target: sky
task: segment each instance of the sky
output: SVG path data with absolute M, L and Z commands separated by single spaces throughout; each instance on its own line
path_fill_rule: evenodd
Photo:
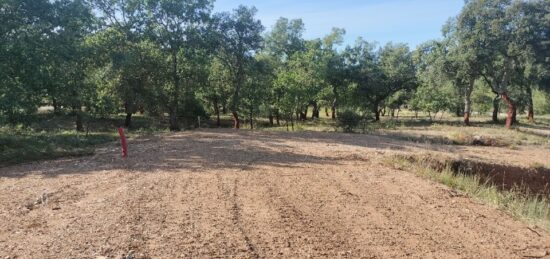
M 449 18 L 458 14 L 464 4 L 464 0 L 216 0 L 214 7 L 214 12 L 230 11 L 240 5 L 254 6 L 259 10 L 257 15 L 268 32 L 279 17 L 285 17 L 291 19 L 301 18 L 305 24 L 306 31 L 303 37 L 307 39 L 320 38 L 329 33 L 333 27 L 346 29 L 344 45 L 353 45 L 358 36 L 370 42 L 377 42 L 382 45 L 388 42 L 399 42 L 408 43 L 410 47 L 414 48 L 421 43 L 429 40 L 441 38 L 441 28 Z

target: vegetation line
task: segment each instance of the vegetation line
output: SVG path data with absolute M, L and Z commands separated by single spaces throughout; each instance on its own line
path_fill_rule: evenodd
M 474 174 L 467 174 L 460 172 L 455 172 L 448 166 L 439 170 L 432 167 L 427 164 L 420 161 L 412 161 L 403 156 L 397 155 L 386 157 L 385 164 L 390 166 L 396 169 L 410 171 L 432 180 L 446 185 L 456 190 L 463 192 L 469 196 L 490 205 L 496 206 L 510 214 L 514 217 L 550 231 L 550 200 L 546 197 L 541 195 L 527 194 L 518 187 L 514 189 L 505 191 L 499 189 L 498 186 L 483 179 L 478 175 Z

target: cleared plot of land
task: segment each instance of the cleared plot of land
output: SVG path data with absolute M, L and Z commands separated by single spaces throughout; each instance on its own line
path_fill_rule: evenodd
M 130 141 L 130 157 L 123 161 L 115 144 L 104 147 L 93 156 L 36 163 L 0 169 L 0 257 L 34 257 L 59 258 L 133 255 L 137 258 L 212 257 L 346 257 L 397 257 L 404 256 L 445 258 L 452 257 L 550 257 L 550 233 L 515 220 L 506 214 L 411 173 L 388 168 L 380 161 L 387 153 L 406 152 L 466 153 L 483 158 L 488 150 L 495 153 L 494 158 L 503 161 L 523 151 L 488 147 L 452 147 L 405 142 L 377 136 L 322 133 L 274 133 L 224 130 L 210 130 L 166 135 Z

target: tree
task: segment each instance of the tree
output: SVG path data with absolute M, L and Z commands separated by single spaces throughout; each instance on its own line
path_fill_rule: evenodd
M 296 53 L 304 50 L 306 46 L 303 37 L 303 32 L 305 31 L 304 24 L 301 19 L 290 20 L 281 16 L 276 22 L 272 29 L 265 37 L 264 45 L 262 50 L 264 55 L 269 56 L 274 70 L 283 70 L 288 68 L 288 63 L 291 57 Z M 281 99 L 283 94 L 280 87 L 272 87 L 270 92 L 269 115 L 270 124 L 273 125 L 273 118 L 274 114 L 278 125 L 279 124 L 280 112 L 277 108 Z
M 53 50 L 57 59 L 55 63 L 58 80 L 63 83 L 58 86 L 62 89 L 57 91 L 62 102 L 71 108 L 75 117 L 76 131 L 84 131 L 83 120 L 84 113 L 82 109 L 83 106 L 90 106 L 94 90 L 94 85 L 90 83 L 88 72 L 92 62 L 93 56 L 92 50 L 86 40 L 96 28 L 97 22 L 92 13 L 92 7 L 86 2 L 81 0 L 71 1 L 68 0 L 55 2 L 56 14 L 56 25 L 52 39 L 58 47 Z
M 513 123 L 517 108 L 515 102 L 510 94 L 510 89 L 515 78 L 519 76 L 521 65 L 520 58 L 522 50 L 521 43 L 518 39 L 515 34 L 517 27 L 514 20 L 518 18 L 511 8 L 511 0 L 476 0 L 467 2 L 458 19 L 458 29 L 461 43 L 465 44 L 476 55 L 472 58 L 480 64 L 479 71 L 484 81 L 490 86 L 492 90 L 506 102 L 508 107 L 508 112 L 506 122 L 506 127 L 510 128 Z
M 150 22 L 148 26 L 149 35 L 156 41 L 170 59 L 170 70 L 167 72 L 172 81 L 164 88 L 167 92 L 162 95 L 169 99 L 166 105 L 170 118 L 170 130 L 175 131 L 180 129 L 178 122 L 177 115 L 179 110 L 181 89 L 181 77 L 180 73 L 183 65 L 179 58 L 194 54 L 192 52 L 201 47 L 201 37 L 210 18 L 210 13 L 212 6 L 211 0 L 153 0 L 147 2 L 147 11 L 150 16 Z
M 344 61 L 344 56 L 335 49 L 338 46 L 342 44 L 345 33 L 345 29 L 333 28 L 331 33 L 323 39 L 323 48 L 327 61 L 327 66 L 325 76 L 325 80 L 329 88 L 330 86 L 330 91 L 324 91 L 324 93 L 329 93 L 320 98 L 325 101 L 325 104 L 330 104 L 331 108 L 331 115 L 332 119 L 336 119 L 337 107 L 338 105 L 341 93 L 348 82 L 346 80 L 348 76 Z
M 240 128 L 239 114 L 240 102 L 240 93 L 246 80 L 246 70 L 247 64 L 253 60 L 253 54 L 260 50 L 262 39 L 261 34 L 263 27 L 260 21 L 254 17 L 257 11 L 254 7 L 250 8 L 244 6 L 240 6 L 232 12 L 234 13 L 222 13 L 217 15 L 219 39 L 220 54 L 220 58 L 230 70 L 231 80 L 233 88 L 232 92 L 232 96 L 229 107 L 232 113 L 234 121 L 234 128 Z
M 349 64 L 353 82 L 357 85 L 356 90 L 356 95 L 363 103 L 363 107 L 371 110 L 375 117 L 375 121 L 380 121 L 380 108 L 383 101 L 398 91 L 408 89 L 414 89 L 416 86 L 415 68 L 412 60 L 412 54 L 406 45 L 388 43 L 375 54 L 373 45 L 359 39 L 354 48 L 347 48 L 347 63 Z
M 49 66 L 54 59 L 47 54 L 50 50 L 51 35 L 56 24 L 55 13 L 53 4 L 46 0 L 7 0 L 0 3 L 0 112 L 7 117 L 9 122 L 16 123 L 19 119 L 19 115 L 33 113 L 40 104 L 45 89 L 51 90 L 54 86 L 50 84 L 52 80 L 51 70 L 55 65 Z

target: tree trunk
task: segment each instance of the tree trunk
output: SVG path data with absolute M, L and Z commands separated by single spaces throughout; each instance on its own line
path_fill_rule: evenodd
M 307 119 L 307 115 L 306 114 L 308 113 L 303 113 L 299 114 L 301 115 L 301 121 L 306 121 Z
M 475 79 L 470 79 L 469 85 L 468 86 L 465 92 L 464 101 L 464 123 L 466 126 L 470 126 L 471 106 L 471 96 L 473 89 L 475 81 Z
M 399 119 L 399 117 L 400 109 L 398 109 L 397 113 L 397 117 L 395 118 Z
M 124 124 L 126 128 L 130 128 L 132 123 L 132 114 L 131 112 L 127 112 L 126 115 L 125 122 Z
M 319 108 L 316 101 L 312 101 L 311 103 L 313 107 L 312 114 L 311 118 L 313 119 L 317 118 L 318 120 L 319 116 L 319 112 L 320 114 Z
M 172 66 L 172 74 L 174 82 L 174 91 L 172 97 L 173 98 L 170 105 L 170 130 L 173 131 L 179 131 L 180 129 L 178 124 L 177 117 L 179 99 L 180 85 L 178 73 L 177 68 L 178 63 L 177 58 L 177 51 L 173 49 Z
M 534 122 L 534 109 L 532 103 L 528 106 L 528 121 L 530 122 Z
M 528 121 L 530 122 L 534 122 L 534 111 L 533 98 L 531 86 L 527 88 L 528 94 L 528 106 L 527 104 L 528 112 Z
M 378 108 L 378 102 L 375 102 L 373 105 L 372 110 L 375 116 L 375 121 L 380 121 L 380 110 Z
M 177 113 L 171 109 L 169 111 L 169 122 L 170 126 L 169 127 L 170 131 L 177 131 L 179 130 L 179 126 L 177 120 Z
M 503 100 L 507 103 L 508 109 L 506 121 L 505 127 L 509 129 L 513 124 L 514 121 L 513 120 L 514 113 L 516 108 L 514 103 L 510 98 L 507 93 L 502 93 L 501 95 Z
M 332 115 L 331 113 L 331 117 L 334 121 L 336 118 L 336 99 L 335 99 L 332 104 L 331 109 Z
M 249 118 L 250 128 L 252 131 L 253 127 L 253 108 L 250 108 L 249 111 Z
M 84 131 L 84 129 L 82 119 L 82 114 L 81 107 L 79 106 L 74 106 L 73 109 L 75 113 L 75 120 L 76 130 L 80 132 Z
M 234 126 L 235 130 L 240 128 L 240 124 L 238 114 L 240 95 L 239 97 L 241 87 L 243 84 L 245 79 L 244 76 L 245 71 L 244 70 L 244 60 L 240 59 L 238 59 L 237 64 L 237 70 L 236 75 L 235 88 L 230 106 L 230 110 L 233 116 L 234 122 Z
M 279 125 L 280 127 L 280 114 L 278 108 L 275 112 L 276 123 L 278 127 Z
M 219 105 L 217 100 L 214 100 L 214 111 L 216 115 L 216 125 L 219 129 L 221 127 L 220 114 L 220 110 Z
M 234 123 L 234 129 L 239 129 L 240 127 L 240 123 L 238 113 L 235 111 L 232 112 Z
M 331 115 L 329 115 L 329 111 L 328 107 L 325 106 L 325 114 L 327 118 Z
M 309 106 L 305 106 L 305 111 L 303 112 L 301 112 L 301 119 L 302 121 L 306 121 L 307 119 L 307 115 Z
M 499 110 L 500 98 L 501 98 L 499 94 L 497 94 L 493 100 L 493 105 L 492 122 L 494 123 L 498 123 L 498 116 Z
M 52 98 L 52 104 L 54 111 L 53 110 L 54 114 L 59 114 L 60 112 L 60 108 L 56 98 Z
M 273 110 L 271 109 L 269 109 L 269 116 L 268 114 L 269 122 L 270 126 L 274 126 L 274 119 Z
M 518 123 L 517 118 L 517 106 L 514 105 L 514 108 L 512 116 L 512 123 L 514 124 Z

